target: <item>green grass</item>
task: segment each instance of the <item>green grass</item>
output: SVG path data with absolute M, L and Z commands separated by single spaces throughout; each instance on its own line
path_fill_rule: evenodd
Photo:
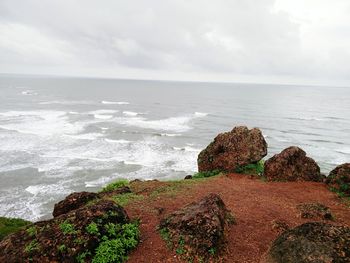
M 171 248 L 173 244 L 172 243 L 171 237 L 168 229 L 166 228 L 161 228 L 160 230 L 159 228 L 159 233 L 161 237 L 166 243 L 169 248 Z
M 203 172 L 199 172 L 193 175 L 192 178 L 194 179 L 205 178 L 214 176 L 220 174 L 221 172 L 221 171 L 217 169 L 215 170 Z
M 31 224 L 31 222 L 22 219 L 16 218 L 12 218 L 0 217 L 0 241 L 6 236 L 11 233 L 16 232 L 29 224 Z
M 128 186 L 129 184 L 128 180 L 124 179 L 119 179 L 121 180 L 118 180 L 109 184 L 103 188 L 100 192 L 109 192 L 117 189 L 124 186 Z
M 141 200 L 145 197 L 143 195 L 139 195 L 132 193 L 126 193 L 124 194 L 119 194 L 112 197 L 112 198 L 115 202 L 121 206 L 124 206 L 133 201 Z
M 237 173 L 246 174 L 258 175 L 262 175 L 264 171 L 264 162 L 265 161 L 261 160 L 256 163 L 254 163 L 239 167 L 235 169 L 236 174 Z

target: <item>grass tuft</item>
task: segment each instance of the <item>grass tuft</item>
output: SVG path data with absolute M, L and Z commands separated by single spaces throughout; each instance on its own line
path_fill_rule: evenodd
M 109 184 L 103 188 L 100 192 L 109 192 L 117 189 L 124 186 L 128 186 L 129 185 L 129 181 L 125 179 L 122 179 L 118 180 Z
M 245 174 L 258 175 L 262 175 L 264 171 L 264 162 L 265 161 L 261 160 L 255 163 L 250 164 L 236 168 L 235 172 L 238 173 Z
M 16 218 L 12 218 L 0 217 L 0 241 L 6 236 L 9 234 L 16 232 L 21 229 L 25 226 L 29 225 L 31 222 L 22 219 Z
M 199 172 L 193 175 L 192 178 L 195 179 L 204 178 L 211 177 L 217 175 L 221 173 L 221 171 L 217 169 L 215 169 L 215 170 L 203 172 Z

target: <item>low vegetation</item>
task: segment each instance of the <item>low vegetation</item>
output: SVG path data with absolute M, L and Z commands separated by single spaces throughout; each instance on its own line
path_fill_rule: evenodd
M 121 225 L 119 224 L 110 223 L 103 225 L 93 222 L 86 227 L 86 231 L 90 234 L 96 236 L 100 242 L 98 246 L 94 252 L 90 251 L 86 251 L 78 255 L 79 256 L 75 259 L 79 262 L 84 262 L 84 259 L 92 254 L 95 254 L 92 258 L 92 263 L 126 262 L 127 256 L 128 252 L 136 247 L 138 243 L 140 233 L 139 230 L 139 222 L 134 222 Z
M 255 163 L 250 164 L 236 168 L 235 172 L 238 173 L 244 174 L 257 175 L 262 175 L 264 172 L 264 162 L 265 161 L 261 160 Z
M 21 219 L 16 218 L 12 218 L 0 217 L 0 241 L 6 236 L 21 229 L 31 223 L 31 222 Z
M 121 206 L 125 206 L 130 202 L 138 200 L 142 200 L 144 198 L 143 195 L 138 195 L 134 193 L 126 193 L 122 194 L 119 194 L 112 197 L 112 198 L 115 202 Z
M 192 178 L 194 179 L 205 178 L 214 176 L 220 174 L 221 172 L 221 171 L 217 169 L 215 170 L 203 172 L 199 172 L 193 175 Z
M 128 186 L 129 185 L 129 181 L 125 179 L 122 179 L 115 181 L 109 184 L 102 189 L 101 192 L 109 192 L 117 189 L 124 186 Z

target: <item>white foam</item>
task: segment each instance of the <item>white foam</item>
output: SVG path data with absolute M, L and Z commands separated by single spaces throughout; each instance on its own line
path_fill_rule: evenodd
M 94 114 L 94 117 L 97 119 L 107 120 L 113 118 L 113 115 L 109 115 L 99 114 Z
M 102 130 L 108 130 L 110 128 L 106 127 L 101 127 Z
M 90 101 L 82 101 L 66 100 L 55 100 L 51 101 L 47 101 L 41 102 L 38 104 L 43 105 L 50 105 L 54 104 L 65 105 L 87 105 L 94 104 L 94 102 Z
M 98 133 L 85 133 L 85 134 L 69 135 L 64 135 L 67 137 L 76 139 L 85 140 L 94 140 L 98 138 L 103 136 L 102 134 Z
M 208 115 L 208 113 L 199 112 L 195 112 L 194 115 L 198 117 L 204 117 Z
M 24 90 L 26 91 L 22 91 L 21 94 L 24 95 L 37 95 L 37 93 L 31 90 Z
M 102 109 L 98 109 L 100 110 L 90 111 L 89 114 L 94 114 L 92 115 L 97 114 L 106 114 L 110 115 L 108 114 L 113 114 L 118 112 L 118 110 Z
M 53 111 L 39 110 L 37 111 L 12 111 L 4 112 L 0 113 L 0 116 L 3 116 L 7 118 L 6 123 L 1 124 L 0 128 L 17 131 L 18 132 L 28 134 L 33 134 L 43 136 L 50 136 L 58 134 L 74 134 L 82 130 L 84 126 L 77 123 L 69 123 L 68 117 L 64 111 Z
M 101 101 L 102 104 L 111 105 L 126 105 L 130 104 L 129 102 L 121 101 L 117 102 L 113 101 Z
M 181 136 L 181 134 L 177 134 L 167 133 L 162 133 L 159 135 L 167 137 L 174 137 Z
M 136 116 L 140 113 L 129 111 L 123 111 L 123 114 L 127 116 Z
M 106 141 L 110 143 L 125 144 L 131 143 L 131 141 L 120 139 L 121 140 L 116 140 L 105 138 L 105 142 Z

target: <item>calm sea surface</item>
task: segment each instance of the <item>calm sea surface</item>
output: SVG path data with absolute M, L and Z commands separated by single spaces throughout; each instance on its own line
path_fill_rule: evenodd
M 35 220 L 50 216 L 54 203 L 73 191 L 95 191 L 112 180 L 120 178 L 135 179 L 178 179 L 195 172 L 197 155 L 219 132 L 228 131 L 238 124 L 261 128 L 268 143 L 270 156 L 291 145 L 300 146 L 320 164 L 323 173 L 327 173 L 338 164 L 350 161 L 350 88 L 292 86 L 272 85 L 203 83 L 69 78 L 14 77 L 2 75 L 0 82 L 0 216 L 20 217 Z

